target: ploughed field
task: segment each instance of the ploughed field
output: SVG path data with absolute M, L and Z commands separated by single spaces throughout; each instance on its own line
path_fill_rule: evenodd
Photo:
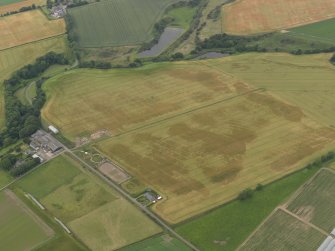
M 105 0 L 96 3 L 75 8 L 69 10 L 70 15 L 73 19 L 75 30 L 77 34 L 80 46 L 85 47 L 100 47 L 138 44 L 150 40 L 152 37 L 151 32 L 154 25 L 163 13 L 166 7 L 177 0 Z
M 0 51 L 0 127 L 4 126 L 5 114 L 4 105 L 3 84 L 2 86 L 4 80 L 9 78 L 12 73 L 29 63 L 31 63 L 37 58 L 44 55 L 48 52 L 53 51 L 60 53 L 66 51 L 65 37 L 59 36 L 60 37 L 51 38 L 20 46 Z
M 160 232 L 160 227 L 153 222 L 127 201 L 119 196 L 116 192 L 97 178 L 87 171 L 79 167 L 77 162 L 76 162 L 66 155 L 62 155 L 45 164 L 41 167 L 18 182 L 16 186 L 26 192 L 31 194 L 43 204 L 52 216 L 59 218 L 75 235 L 92 250 L 102 251 L 109 250 L 114 250 L 129 244 L 136 242 Z M 145 228 L 141 228 L 144 224 Z
M 235 198 L 238 193 L 245 188 L 272 181 L 300 168 L 334 145 L 335 137 L 335 130 L 310 118 L 302 108 L 301 103 L 291 104 L 285 100 L 286 94 L 279 96 L 258 87 L 286 86 L 287 80 L 291 81 L 290 88 L 297 86 L 302 90 L 311 88 L 312 83 L 304 81 L 310 76 L 327 85 L 335 81 L 335 76 L 328 61 L 329 55 L 298 57 L 282 54 L 268 54 L 258 57 L 254 54 L 213 60 L 152 64 L 132 70 L 77 70 L 65 73 L 48 80 L 44 86 L 48 97 L 48 101 L 42 112 L 43 118 L 60 129 L 65 136 L 72 140 L 107 128 L 113 137 L 96 143 L 96 147 L 145 184 L 163 195 L 163 201 L 154 205 L 153 209 L 166 220 L 172 223 L 179 222 Z M 258 72 L 253 68 L 258 64 L 264 65 Z M 327 117 L 328 113 L 322 113 L 320 117 Z M 238 78 L 250 81 L 250 83 L 244 82 Z
M 326 169 L 318 173 L 309 184 L 307 184 L 299 194 L 288 204 L 287 209 L 307 221 L 323 229 L 328 232 L 331 232 L 335 227 L 335 218 L 334 214 L 335 204 L 333 197 L 335 190 L 335 171 Z
M 279 1 L 275 0 L 240 0 L 223 6 L 223 20 L 224 32 L 232 34 L 252 34 L 266 32 L 276 30 L 286 29 L 323 20 L 335 17 L 335 2 L 332 0 L 321 0 L 317 1 L 311 0 L 283 0 Z
M 34 10 L 21 13 L 0 18 L 0 50 L 20 45 L 58 35 L 65 33 L 65 23 L 63 19 L 59 19 L 51 21 L 39 10 Z
M 273 250 L 286 250 L 309 251 L 317 250 L 320 245 L 327 236 L 319 232 L 312 227 L 304 223 L 292 216 L 279 209 L 278 208 L 252 236 L 252 237 L 243 244 L 239 250 L 242 251 Z

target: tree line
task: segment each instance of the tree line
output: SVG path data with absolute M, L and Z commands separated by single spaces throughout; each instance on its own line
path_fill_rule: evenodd
M 42 84 L 46 79 L 41 79 L 36 81 L 37 95 L 33 102 L 32 106 L 23 105 L 15 95 L 16 91 L 30 83 L 33 79 L 37 77 L 53 64 L 68 64 L 68 61 L 63 54 L 58 54 L 54 52 L 50 52 L 39 58 L 33 64 L 29 64 L 23 67 L 14 73 L 11 78 L 4 81 L 5 117 L 6 115 L 6 128 L 0 135 L 0 146 L 4 145 L 7 146 L 22 138 L 28 137 L 36 131 L 40 126 L 40 111 L 45 101 L 45 95 L 41 88 Z
M 219 49 L 223 53 L 227 53 L 231 54 L 245 52 L 265 52 L 270 50 L 273 51 L 285 51 L 284 49 L 279 47 L 275 48 L 271 48 L 263 46 L 263 41 L 272 37 L 274 33 L 270 33 L 259 35 L 249 36 L 245 36 L 229 35 L 224 33 L 214 35 L 202 41 L 197 41 L 197 45 L 195 50 L 191 53 L 195 54 L 199 53 L 204 50 L 215 49 Z M 307 54 L 326 53 L 335 51 L 335 46 L 331 46 L 323 49 L 297 49 L 289 51 L 291 53 L 296 55 Z M 283 43 L 296 42 L 291 39 L 286 38 L 281 41 Z
M 37 8 L 35 4 L 30 5 L 32 6 L 25 6 L 20 8 L 19 10 L 15 11 L 11 11 L 0 15 L 0 17 L 7 16 L 23 12 L 27 11 L 34 10 Z

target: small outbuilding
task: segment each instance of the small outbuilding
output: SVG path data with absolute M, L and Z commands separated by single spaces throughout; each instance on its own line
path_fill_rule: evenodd
M 59 133 L 59 130 L 55 127 L 52 125 L 51 124 L 48 128 L 52 133 L 57 134 Z

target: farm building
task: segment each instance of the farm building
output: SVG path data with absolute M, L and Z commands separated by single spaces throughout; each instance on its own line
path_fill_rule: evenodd
M 51 132 L 55 134 L 59 133 L 59 130 L 55 127 L 52 125 L 51 124 L 48 128 Z

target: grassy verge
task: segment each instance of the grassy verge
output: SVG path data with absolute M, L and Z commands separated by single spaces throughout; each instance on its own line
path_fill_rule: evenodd
M 276 207 L 286 199 L 300 186 L 316 173 L 319 168 L 314 168 L 309 170 L 307 169 L 297 172 L 285 178 L 266 186 L 263 190 L 255 193 L 252 199 L 243 202 L 235 201 L 219 208 L 203 216 L 176 227 L 176 231 L 196 245 L 202 250 L 235 250 L 242 242 L 271 212 Z

